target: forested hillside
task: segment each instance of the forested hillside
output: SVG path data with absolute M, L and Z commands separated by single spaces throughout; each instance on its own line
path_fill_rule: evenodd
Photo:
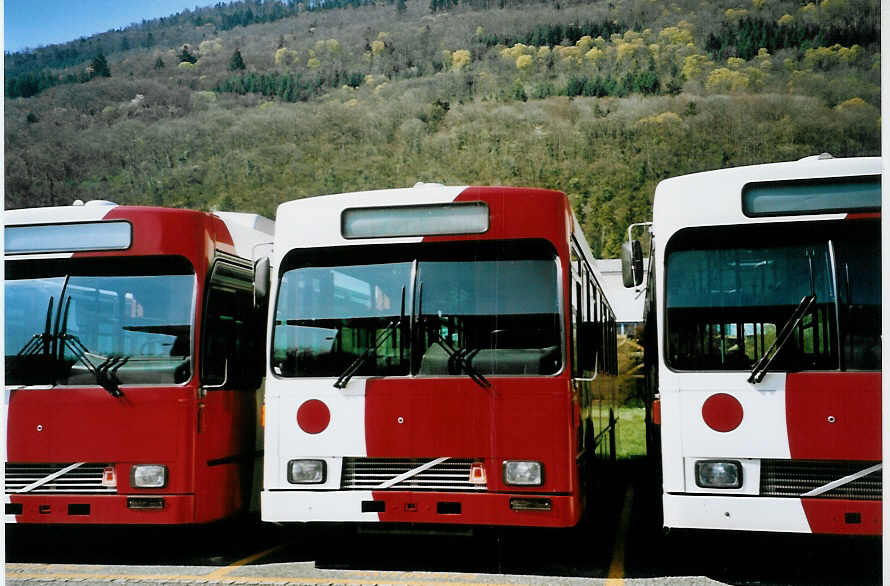
M 516 1 L 512 0 L 277 1 L 251 0 L 198 9 L 72 42 L 6 56 L 6 207 L 68 204 L 76 198 L 225 210 L 254 210 L 272 217 L 277 204 L 295 198 L 346 191 L 411 185 L 418 181 L 543 186 L 568 192 L 596 254 L 615 256 L 626 224 L 647 219 L 656 182 L 673 175 L 737 165 L 793 159 L 826 151 L 838 156 L 879 155 L 880 131 L 879 1 L 875 0 L 709 0 Z

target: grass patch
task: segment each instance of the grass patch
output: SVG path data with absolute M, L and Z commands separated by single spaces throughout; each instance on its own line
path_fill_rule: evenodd
M 644 407 L 620 407 L 617 413 L 618 421 L 617 425 L 616 446 L 617 458 L 628 458 L 646 455 L 645 428 L 645 420 Z

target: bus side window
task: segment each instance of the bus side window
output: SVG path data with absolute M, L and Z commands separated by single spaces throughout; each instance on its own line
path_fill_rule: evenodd
M 252 390 L 260 385 L 258 364 L 262 364 L 262 345 L 259 338 L 261 330 L 257 326 L 257 319 L 254 308 L 252 290 L 246 281 L 242 287 L 220 286 L 211 282 L 207 295 L 203 320 L 203 336 L 201 366 L 201 384 L 208 386 L 222 385 L 222 388 Z

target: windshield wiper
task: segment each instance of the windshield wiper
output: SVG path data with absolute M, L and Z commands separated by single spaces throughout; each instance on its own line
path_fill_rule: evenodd
M 52 311 L 54 300 L 52 295 L 49 299 L 46 313 L 45 326 L 43 332 L 35 333 L 16 355 L 21 356 L 30 356 L 41 352 L 45 355 L 50 355 L 50 347 L 53 337 L 50 331 L 52 319 Z
M 438 329 L 435 331 L 436 341 L 445 351 L 449 355 L 448 368 L 449 373 L 455 371 L 459 373 L 462 371 L 468 375 L 471 379 L 483 388 L 490 388 L 491 384 L 484 375 L 479 372 L 473 367 L 471 362 L 473 357 L 479 352 L 479 349 L 471 350 L 464 348 L 454 349 L 441 334 Z M 423 329 L 422 318 L 423 282 L 418 284 L 418 304 L 417 317 L 418 323 Z
M 392 320 L 387 324 L 382 332 L 377 335 L 374 345 L 370 347 L 353 361 L 343 372 L 333 384 L 334 388 L 344 389 L 349 381 L 371 356 L 376 354 L 377 350 L 390 338 L 403 321 L 405 313 L 405 286 L 402 287 L 400 316 L 398 320 Z
M 454 349 L 440 333 L 436 331 L 437 343 L 449 354 L 448 368 L 449 372 L 453 371 L 466 373 L 472 380 L 484 388 L 490 388 L 491 384 L 486 377 L 472 366 L 472 360 L 481 349 L 470 350 L 465 348 Z
M 60 358 L 66 348 L 72 351 L 76 358 L 94 377 L 99 385 L 115 397 L 123 396 L 116 374 L 119 369 L 129 360 L 129 356 L 113 356 L 106 358 L 96 367 L 85 357 L 89 350 L 80 340 L 77 336 L 67 333 L 67 323 L 71 300 L 70 296 L 66 303 L 61 328 L 57 338 L 61 341 Z
M 761 382 L 775 358 L 809 310 L 815 302 L 816 298 L 816 294 L 811 294 L 802 298 L 789 319 L 785 324 L 773 343 L 755 364 L 747 381 L 750 383 L 757 383 Z

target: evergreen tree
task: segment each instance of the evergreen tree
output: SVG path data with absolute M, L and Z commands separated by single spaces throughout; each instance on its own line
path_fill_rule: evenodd
M 406 0 L 397 0 L 396 7 L 397 13 L 399 14 L 403 14 L 405 13 L 407 9 Z
M 245 70 L 246 67 L 239 49 L 236 48 L 229 61 L 229 65 L 228 67 L 230 71 L 238 71 Z
M 89 69 L 89 79 L 92 79 L 96 77 L 110 77 L 111 75 L 107 60 L 101 50 L 91 62 Z
M 161 69 L 165 67 L 165 64 L 161 56 L 158 56 L 158 57 L 153 67 L 157 70 Z

